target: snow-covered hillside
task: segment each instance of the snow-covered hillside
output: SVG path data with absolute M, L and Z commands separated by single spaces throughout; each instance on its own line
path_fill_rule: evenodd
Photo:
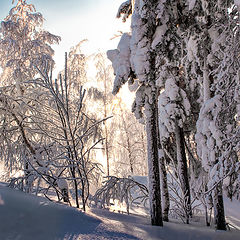
M 122 239 L 165 240 L 183 240 L 187 239 L 200 240 L 223 240 L 228 239 L 235 240 L 239 240 L 240 236 L 240 231 L 236 230 L 232 230 L 229 232 L 218 231 L 205 227 L 201 227 L 197 224 L 191 225 L 184 225 L 180 223 L 165 223 L 163 228 L 149 225 L 149 219 L 145 217 L 121 214 L 98 209 L 90 209 L 87 214 L 73 208 L 51 202 L 43 198 L 31 195 L 2 186 L 0 186 L 0 240 L 48 240 L 59 239 L 63 240 L 78 239 L 84 239 L 88 240 L 101 239 L 118 240 Z M 240 227 L 240 216 L 236 219 L 238 209 L 227 209 L 230 215 Z M 232 206 L 237 207 L 234 203 Z

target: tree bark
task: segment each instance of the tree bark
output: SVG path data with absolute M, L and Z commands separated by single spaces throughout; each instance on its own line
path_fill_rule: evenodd
M 224 210 L 224 205 L 222 191 L 222 183 L 219 183 L 214 190 L 213 194 L 214 194 L 213 198 L 214 210 L 215 226 L 217 230 L 227 230 L 226 227 L 225 215 Z
M 165 163 L 166 163 L 165 159 L 165 155 L 160 141 L 160 136 L 158 120 L 157 119 L 157 124 L 158 142 L 158 147 L 159 163 L 160 179 L 162 195 L 161 194 L 162 200 L 163 217 L 163 221 L 169 222 L 168 214 L 169 216 L 170 203 L 168 187 L 167 178 L 167 173 Z M 157 113 L 158 111 L 158 105 L 156 105 Z M 158 117 L 158 112 L 157 115 Z
M 170 205 L 169 194 L 167 180 L 167 173 L 165 165 L 165 158 L 163 157 L 159 157 L 160 171 L 161 184 L 162 194 L 162 199 L 163 217 L 163 221 L 164 221 L 168 222 L 169 220 L 168 216 L 169 214 Z
M 187 161 L 185 149 L 184 140 L 184 134 L 183 129 L 178 126 L 176 122 L 176 124 L 175 132 L 177 151 L 178 171 L 179 178 L 181 186 L 184 196 L 184 205 L 186 213 L 186 220 L 188 224 L 189 222 L 189 216 L 193 215 L 192 214 L 191 207 L 191 199 L 189 182 L 188 173 Z
M 109 153 L 108 138 L 108 132 L 107 128 L 106 123 L 104 123 L 105 125 L 105 151 L 107 163 L 107 176 L 110 176 L 110 166 L 109 157 Z M 106 114 L 104 114 L 105 119 L 106 118 Z
M 146 117 L 146 129 L 147 133 L 148 151 L 148 166 L 149 176 L 148 174 L 149 180 L 149 197 L 150 207 L 151 221 L 152 225 L 163 226 L 162 210 L 161 203 L 160 179 L 159 173 L 158 152 L 158 148 L 157 119 L 156 96 L 156 92 L 152 94 L 154 102 L 151 105 L 148 101 L 145 105 Z
M 219 183 L 216 187 L 213 192 L 213 198 L 214 212 L 214 216 L 215 226 L 217 230 L 226 230 L 226 223 L 225 218 L 224 205 L 222 193 L 222 183 Z M 211 82 L 209 77 L 209 73 L 210 71 L 206 63 L 206 58 L 205 56 L 204 63 L 204 72 L 203 76 L 204 76 L 203 82 L 204 90 L 204 102 L 205 102 L 211 98 L 211 89 L 210 91 Z M 217 160 L 215 164 L 217 164 L 218 160 Z

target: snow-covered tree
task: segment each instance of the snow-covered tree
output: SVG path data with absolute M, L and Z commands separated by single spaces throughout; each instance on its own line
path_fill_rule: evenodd
M 20 177 L 11 179 L 11 186 L 19 187 L 23 190 L 29 192 L 35 191 L 37 195 L 40 192 L 50 199 L 48 193 L 49 189 L 54 189 L 57 196 L 67 202 L 70 200 L 69 195 L 74 189 L 73 197 L 75 198 L 76 206 L 80 206 L 80 196 L 84 211 L 90 193 L 90 189 L 95 177 L 101 174 L 100 164 L 95 161 L 92 153 L 97 144 L 103 141 L 99 133 L 99 126 L 103 121 L 97 121 L 89 116 L 85 111 L 86 107 L 84 101 L 85 90 L 76 87 L 72 82 L 68 83 L 68 69 L 66 64 L 64 73 L 60 75 L 58 79 L 53 80 L 51 66 L 46 68 L 51 70 L 49 74 L 47 70 L 43 71 L 36 66 L 35 67 L 41 77 L 25 83 L 21 85 L 28 88 L 24 95 L 19 95 L 16 86 L 6 87 L 1 88 L 0 97 L 0 109 L 1 123 L 0 127 L 1 135 L 1 154 L 5 156 L 3 159 L 10 167 L 15 166 L 24 173 Z M 73 92 L 79 94 L 73 97 Z M 67 53 L 65 57 L 67 62 Z
M 65 59 L 68 76 L 68 93 L 71 99 L 75 99 L 73 98 L 78 95 L 81 86 L 85 86 L 88 80 L 87 77 L 87 64 L 89 57 L 90 56 L 88 56 L 82 52 L 83 44 L 87 42 L 86 38 L 82 40 L 76 45 L 70 48 L 70 50 L 66 57 L 68 58 L 66 59 Z M 59 72 L 58 78 L 64 76 L 65 70 L 64 68 L 60 73 Z
M 113 97 L 111 94 L 111 87 L 110 82 L 111 84 L 112 69 L 110 65 L 106 62 L 107 59 L 105 54 L 101 53 L 99 53 L 94 56 L 96 71 L 97 69 L 96 79 L 98 83 L 98 84 L 102 84 L 97 88 L 95 88 L 95 93 L 100 93 L 94 96 L 99 100 L 102 107 L 101 108 L 103 109 L 99 109 L 103 116 L 106 118 L 113 114 L 112 109 L 112 105 Z M 104 139 L 104 150 L 106 158 L 107 166 L 107 176 L 110 176 L 110 164 L 111 166 L 110 159 L 112 162 L 113 156 L 112 157 L 113 148 L 112 144 L 114 132 L 114 125 L 111 121 L 107 121 L 103 123 L 103 130 L 102 128 Z
M 19 83 L 33 78 L 37 72 L 33 65 L 37 65 L 41 69 L 45 68 L 45 63 L 49 61 L 53 62 L 52 55 L 53 57 L 54 52 L 50 45 L 60 42 L 60 37 L 54 35 L 42 29 L 42 26 L 44 19 L 41 13 L 36 12 L 34 5 L 26 3 L 26 0 L 18 0 L 16 5 L 10 11 L 7 17 L 1 22 L 0 35 L 0 65 L 3 70 L 1 77 L 2 84 Z
M 162 220 L 161 198 L 158 156 L 157 113 L 157 93 L 155 73 L 155 61 L 156 55 L 154 51 L 152 51 L 151 46 L 157 25 L 157 1 L 142 1 L 136 0 L 132 6 L 133 10 L 131 28 L 131 34 L 125 33 L 122 36 L 118 46 L 118 49 L 109 51 L 107 54 L 113 65 L 115 75 L 116 75 L 114 83 L 113 93 L 116 94 L 124 83 L 128 81 L 131 85 L 137 77 L 138 81 L 134 83 L 139 86 L 136 93 L 136 98 L 133 109 L 137 118 L 143 118 L 143 109 L 144 109 L 146 125 L 148 148 L 149 189 L 150 205 L 151 221 L 153 225 L 163 225 Z
M 52 57 L 54 52 L 50 45 L 60 41 L 60 37 L 51 34 L 41 28 L 44 19 L 41 13 L 36 12 L 35 8 L 32 4 L 28 4 L 25 0 L 19 0 L 16 5 L 10 11 L 7 17 L 1 22 L 0 37 L 0 65 L 3 71 L 1 75 L 1 85 L 7 86 L 1 90 L 1 96 L 4 100 L 2 103 L 4 113 L 1 116 L 2 125 L 2 129 L 6 137 L 3 142 L 3 147 L 7 143 L 8 152 L 11 156 L 11 151 L 16 154 L 13 158 L 14 164 L 10 164 L 9 166 L 24 164 L 24 169 L 26 181 L 28 182 L 30 171 L 28 168 L 32 168 L 24 158 L 26 150 L 37 163 L 35 158 L 36 149 L 33 143 L 35 134 L 30 134 L 31 124 L 29 121 L 29 116 L 31 113 L 29 106 L 36 102 L 33 96 L 36 92 L 37 88 L 30 84 L 23 83 L 33 79 L 37 72 L 35 64 L 41 69 L 45 69 L 47 61 L 53 63 Z M 7 129 L 14 129 L 10 135 L 7 131 Z M 8 124 L 4 121 L 7 119 L 9 120 Z M 13 146 L 18 142 L 18 147 Z M 13 85 L 9 87 L 12 83 Z
M 130 207 L 135 204 L 138 205 L 142 204 L 144 207 L 148 198 L 148 191 L 147 187 L 143 184 L 138 182 L 132 178 L 131 177 L 125 178 L 119 178 L 114 176 L 110 176 L 103 184 L 101 188 L 97 190 L 94 196 L 95 205 L 102 208 L 109 207 L 110 207 L 112 202 L 116 200 L 126 205 L 126 209 L 128 214 L 129 214 Z
M 52 157 L 52 143 L 44 141 L 44 139 L 39 137 L 39 131 L 35 128 L 33 120 L 34 115 L 33 110 L 37 111 L 36 107 L 39 99 L 39 92 L 43 92 L 38 87 L 34 96 L 34 90 L 29 97 L 29 95 L 21 96 L 16 95 L 17 90 L 15 86 L 3 87 L 0 94 L 0 104 L 1 108 L 0 115 L 2 120 L 0 125 L 1 137 L 1 159 L 4 163 L 11 176 L 12 173 L 17 172 L 20 177 L 14 177 L 10 179 L 10 186 L 13 187 L 19 188 L 23 191 L 29 192 L 33 192 L 33 186 L 35 186 L 34 191 L 37 193 L 43 190 L 40 186 L 41 181 L 44 181 L 49 187 L 53 187 L 55 189 L 58 196 L 63 196 L 64 201 L 69 201 L 67 187 L 60 188 L 57 181 L 59 176 L 52 172 L 48 167 L 50 161 L 49 159 L 53 160 Z M 27 88 L 36 90 L 30 83 Z M 39 114 L 38 125 L 42 122 Z
M 237 105 L 238 105 L 236 96 L 238 76 L 238 69 L 239 63 L 238 58 L 234 56 L 239 50 L 238 37 L 239 39 L 239 17 L 238 6 L 233 5 L 234 1 L 218 1 L 214 3 L 207 1 L 189 1 L 189 18 L 196 24 L 191 24 L 186 35 L 186 43 L 187 57 L 188 61 L 184 63 L 186 72 L 193 85 L 197 83 L 200 88 L 198 101 L 201 105 L 201 109 L 199 115 L 197 123 L 197 131 L 196 138 L 198 155 L 202 162 L 203 167 L 208 176 L 206 192 L 213 198 L 216 228 L 226 230 L 224 210 L 222 186 L 224 178 L 229 177 L 229 189 L 237 188 L 237 176 L 239 161 L 237 155 L 238 136 L 239 129 L 236 118 L 238 114 Z
M 59 168 L 61 173 L 69 171 L 63 179 L 70 180 L 73 184 L 76 206 L 80 208 L 79 197 L 79 187 L 81 192 L 81 198 L 84 212 L 86 210 L 86 206 L 90 191 L 90 179 L 94 174 L 94 172 L 98 174 L 101 172 L 99 164 L 92 159 L 92 152 L 97 145 L 104 140 L 102 139 L 98 133 L 100 124 L 107 119 L 97 121 L 89 117 L 84 111 L 85 110 L 83 101 L 86 91 L 80 88 L 78 92 L 78 96 L 74 98 L 70 96 L 72 84 L 68 82 L 67 53 L 65 56 L 65 70 L 64 75 L 60 75 L 59 79 L 53 80 L 51 72 L 48 76 L 47 72 L 43 72 L 38 68 L 41 77 L 35 80 L 36 84 L 42 86 L 45 90 L 42 94 L 48 94 L 48 103 L 42 104 L 40 109 L 32 116 L 39 135 L 47 138 L 56 144 L 58 150 L 56 159 L 60 160 L 54 165 Z M 38 125 L 38 118 L 42 119 L 42 123 Z
M 182 32 L 185 27 L 186 23 L 184 20 L 185 15 L 184 8 L 184 2 L 178 1 L 160 1 L 158 6 L 161 11 L 159 11 L 158 20 L 158 25 L 155 32 L 152 44 L 152 48 L 156 53 L 156 61 L 155 59 L 157 85 L 159 93 L 158 101 L 159 115 L 159 127 L 161 140 L 163 147 L 171 136 L 174 140 L 173 142 L 176 150 L 176 156 L 172 157 L 177 160 L 177 167 L 176 171 L 178 175 L 178 181 L 180 181 L 181 186 L 185 200 L 185 204 L 188 214 L 186 215 L 187 219 L 191 213 L 191 199 L 189 181 L 189 177 L 187 161 L 185 149 L 184 136 L 184 130 L 186 121 L 190 113 L 190 103 L 185 89 L 186 83 L 184 74 L 181 63 L 184 54 Z
M 239 187 L 238 178 L 239 164 L 238 143 L 239 125 L 237 120 L 239 116 L 237 87 L 238 75 L 237 67 L 239 63 L 235 54 L 238 53 L 238 15 L 239 5 L 238 1 L 223 1 L 211 2 L 202 0 L 196 1 L 152 1 L 148 3 L 138 0 L 131 6 L 131 1 L 127 1 L 119 7 L 118 18 L 123 14 L 123 21 L 132 14 L 131 33 L 123 33 L 117 49 L 108 52 L 108 57 L 112 62 L 116 76 L 112 93 L 116 94 L 124 83 L 128 82 L 131 87 L 136 89 L 136 98 L 132 108 L 138 119 L 145 120 L 148 130 L 148 139 L 149 149 L 153 148 L 151 144 L 150 128 L 151 116 L 156 116 L 156 105 L 158 97 L 158 107 L 160 138 L 163 149 L 172 160 L 182 189 L 187 214 L 186 219 L 191 215 L 191 200 L 189 178 L 189 169 L 194 169 L 196 178 L 205 179 L 202 184 L 209 182 L 207 188 L 202 188 L 213 196 L 215 209 L 215 221 L 218 229 L 225 229 L 225 225 L 222 192 L 222 180 L 228 176 L 231 183 L 228 189 L 228 193 L 236 193 Z M 196 138 L 198 155 L 203 164 L 197 159 L 196 150 L 196 145 L 191 143 L 197 130 Z M 172 144 L 170 154 L 168 150 L 170 143 Z M 208 175 L 208 181 L 204 178 Z
M 115 165 L 115 173 L 119 176 L 126 177 L 130 175 L 132 176 L 137 175 L 143 175 L 143 176 L 147 175 L 147 156 L 146 135 L 143 124 L 139 123 L 132 113 L 126 107 L 124 103 L 124 99 L 119 101 L 118 106 L 120 111 L 114 115 L 114 119 L 117 123 L 118 130 L 116 133 L 114 142 L 116 145 L 114 153 L 117 160 L 114 165 Z
M 129 0 L 128 0 L 124 2 L 120 5 L 120 6 L 117 13 L 117 18 L 122 18 L 122 21 L 125 22 L 128 17 L 132 14 L 132 9 L 134 4 L 133 1 Z

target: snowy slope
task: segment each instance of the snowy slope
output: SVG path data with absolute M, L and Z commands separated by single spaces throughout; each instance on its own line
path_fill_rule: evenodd
M 232 226 L 237 229 L 240 230 L 240 201 L 234 200 L 236 201 L 231 201 L 229 198 L 225 197 L 224 200 L 225 209 L 226 221 Z M 240 238 L 240 232 L 239 234 L 239 240 Z
M 88 214 L 83 213 L 79 210 L 55 203 L 51 203 L 46 199 L 23 193 L 19 191 L 13 190 L 0 185 L 0 240 L 45 240 L 62 239 L 66 240 L 75 239 L 83 239 L 88 240 L 101 239 L 118 240 L 122 239 L 167 240 L 208 240 L 212 239 L 221 240 L 227 239 L 236 240 L 240 240 L 240 231 L 223 232 L 219 231 L 217 232 L 209 228 L 190 225 L 190 226 L 177 223 L 166 223 L 164 228 L 151 226 L 148 218 L 130 215 L 129 216 L 97 209 L 90 210 Z
M 72 239 L 72 237 L 80 234 L 88 234 L 93 232 L 100 223 L 100 220 L 86 215 L 74 209 L 49 202 L 46 199 L 26 194 L 22 192 L 6 188 L 0 186 L 0 195 L 1 201 L 0 210 L 0 239 L 22 239 L 26 240 L 41 239 Z
M 113 230 L 109 231 L 102 223 L 100 219 L 86 214 L 74 208 L 50 202 L 43 198 L 31 195 L 15 190 L 0 186 L 0 240 L 41 240 L 64 239 L 68 240 L 73 239 L 136 239 L 136 238 L 124 233 L 120 233 Z

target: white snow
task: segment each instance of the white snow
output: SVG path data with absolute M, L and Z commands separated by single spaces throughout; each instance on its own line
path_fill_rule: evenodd
M 198 48 L 197 41 L 196 39 L 195 41 L 193 36 L 191 36 L 188 41 L 187 44 L 187 56 L 189 61 L 191 62 L 195 60 L 196 58 L 197 60 L 197 56 Z
M 64 189 L 68 189 L 68 185 L 66 180 L 64 179 L 58 179 L 57 182 L 58 187 L 62 190 Z
M 131 37 L 128 33 L 124 33 L 122 36 L 120 41 L 118 45 L 118 49 L 112 50 L 107 51 L 107 56 L 112 63 L 112 64 L 114 71 L 115 77 L 113 90 L 113 94 L 117 94 L 122 85 L 127 82 L 130 72 L 130 59 L 129 61 L 130 55 L 130 37 Z
M 164 24 L 162 25 L 157 27 L 156 31 L 153 37 L 152 48 L 154 49 L 157 45 L 157 44 L 161 42 L 163 37 L 167 30 L 168 29 L 166 24 Z
M 240 0 L 234 0 L 234 4 L 239 7 L 240 7 Z
M 177 86 L 173 78 L 168 78 L 165 84 L 165 88 L 161 93 L 158 99 L 159 113 L 159 125 L 160 135 L 163 140 L 168 138 L 170 133 L 175 132 L 176 123 L 176 121 L 178 126 L 182 127 L 184 122 L 185 122 L 186 118 L 190 113 L 190 110 L 191 106 L 186 93 L 185 91 Z M 179 104 L 179 101 L 181 101 L 181 104 Z M 182 110 L 182 106 L 184 107 Z
M 73 208 L 51 202 L 43 198 L 31 195 L 2 186 L 0 186 L 0 197 L 1 201 L 0 208 L 0 240 L 52 240 L 56 239 L 63 240 L 77 239 L 90 240 L 98 239 L 113 240 L 135 239 L 150 240 L 223 240 L 231 239 L 232 240 L 238 240 L 240 231 L 232 230 L 230 232 L 216 231 L 210 228 L 198 226 L 197 224 L 184 225 L 176 222 L 165 223 L 163 228 L 150 225 L 148 217 L 115 213 L 100 209 L 92 209 L 85 213 Z M 240 218 L 239 203 L 231 203 L 227 202 L 230 208 L 226 207 L 227 218 L 236 228 L 240 229 Z
M 194 8 L 196 1 L 197 0 L 188 0 L 189 4 L 189 10 L 192 10 Z
M 128 88 L 130 92 L 134 92 L 138 89 L 139 85 L 139 84 L 138 80 L 135 80 L 131 85 L 129 81 L 128 84 Z

